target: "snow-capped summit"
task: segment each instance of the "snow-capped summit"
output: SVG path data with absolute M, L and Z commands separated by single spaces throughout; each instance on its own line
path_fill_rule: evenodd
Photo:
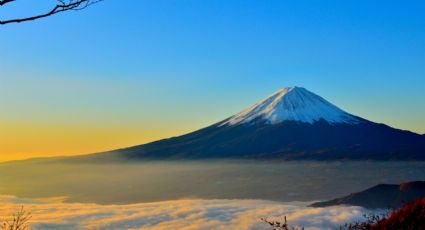
M 232 125 L 248 123 L 255 119 L 259 118 L 270 124 L 277 124 L 286 121 L 295 121 L 313 124 L 318 121 L 323 120 L 331 124 L 340 123 L 345 123 L 354 124 L 360 122 L 358 118 L 340 109 L 323 98 L 301 87 L 286 87 L 278 91 L 267 98 L 246 109 L 224 121 L 221 125 Z

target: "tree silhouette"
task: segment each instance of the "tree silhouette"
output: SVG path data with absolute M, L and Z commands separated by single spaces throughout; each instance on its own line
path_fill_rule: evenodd
M 22 205 L 21 207 L 17 212 L 13 214 L 11 219 L 3 222 L 0 227 L 1 230 L 29 230 L 29 221 L 32 217 L 30 212 L 26 211 Z
M 267 218 L 261 218 L 262 221 L 270 225 L 273 229 L 274 230 L 304 230 L 304 228 L 302 226 L 301 228 L 295 227 L 291 227 L 288 225 L 286 216 L 284 216 L 284 221 L 282 222 L 280 221 L 270 220 Z
M 55 6 L 45 13 L 38 14 L 29 16 L 28 17 L 16 18 L 4 20 L 0 19 L 0 25 L 2 25 L 12 23 L 17 23 L 34 20 L 46 17 L 67 11 L 75 11 L 82 10 L 90 6 L 99 2 L 104 1 L 102 0 L 53 0 L 58 3 Z M 11 5 L 15 2 L 20 1 L 18 0 L 0 0 L 0 8 L 5 6 L 7 5 Z

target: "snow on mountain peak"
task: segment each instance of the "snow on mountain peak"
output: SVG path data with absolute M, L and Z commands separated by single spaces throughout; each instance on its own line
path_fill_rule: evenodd
M 354 124 L 360 122 L 360 120 L 354 116 L 349 114 L 327 101 L 323 98 L 301 87 L 287 87 L 281 89 L 267 98 L 246 109 L 224 121 L 221 125 L 232 125 L 248 123 L 258 118 L 265 120 L 266 123 L 271 124 L 277 124 L 286 121 L 298 121 L 312 124 L 320 120 L 324 120 L 331 124 L 340 123 L 345 123 Z

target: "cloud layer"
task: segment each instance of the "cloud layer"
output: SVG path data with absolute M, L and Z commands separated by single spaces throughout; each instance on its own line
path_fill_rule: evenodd
M 292 226 L 303 226 L 307 229 L 332 229 L 344 223 L 360 219 L 362 214 L 369 211 L 359 207 L 346 207 L 314 208 L 306 207 L 306 203 L 286 203 L 258 200 L 181 200 L 123 205 L 105 205 L 78 203 L 63 203 L 60 199 L 42 200 L 19 199 L 13 196 L 0 196 L 0 219 L 7 218 L 11 213 L 22 205 L 33 214 L 31 228 L 36 229 L 147 229 L 151 230 L 166 229 L 183 229 L 187 230 L 204 229 L 270 229 L 268 225 L 260 221 L 260 217 L 268 217 L 272 219 L 279 219 L 285 215 Z

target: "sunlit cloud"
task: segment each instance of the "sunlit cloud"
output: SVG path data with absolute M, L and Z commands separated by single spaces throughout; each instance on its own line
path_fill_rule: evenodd
M 180 200 L 122 205 L 105 205 L 78 203 L 63 203 L 60 198 L 44 200 L 20 199 L 13 196 L 0 196 L 0 216 L 3 220 L 22 205 L 32 213 L 31 229 L 148 229 L 152 230 L 165 229 L 270 229 L 268 225 L 260 221 L 260 217 L 267 217 L 271 219 L 279 219 L 286 215 L 292 226 L 303 226 L 309 229 L 333 229 L 347 222 L 361 219 L 363 214 L 369 211 L 359 207 L 351 207 L 339 206 L 327 208 L 314 208 L 306 207 L 307 203 L 296 202 L 286 203 L 258 200 Z

